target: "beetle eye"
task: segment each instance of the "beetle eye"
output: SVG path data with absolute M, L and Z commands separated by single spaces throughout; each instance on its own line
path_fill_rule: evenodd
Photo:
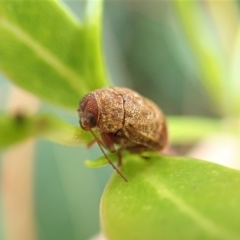
M 87 116 L 88 122 L 89 127 L 92 128 L 96 126 L 96 120 L 95 116 L 91 113 L 90 112 Z

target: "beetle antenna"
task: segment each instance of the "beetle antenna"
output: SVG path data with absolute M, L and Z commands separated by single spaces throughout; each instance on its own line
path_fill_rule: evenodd
M 108 157 L 104 151 L 102 145 L 102 144 L 98 138 L 90 128 L 89 130 L 92 134 L 96 140 L 98 144 L 98 145 L 100 148 L 105 157 L 108 161 L 109 163 L 116 171 L 124 180 L 124 181 L 128 182 L 128 180 L 126 178 L 120 171 L 113 163 Z

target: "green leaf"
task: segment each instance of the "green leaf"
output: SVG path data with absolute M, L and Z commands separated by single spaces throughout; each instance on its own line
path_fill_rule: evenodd
M 87 144 L 91 139 L 91 135 L 87 132 L 80 129 L 80 127 L 75 127 L 54 116 L 46 114 L 40 114 L 33 116 L 27 116 L 19 114 L 15 116 L 8 115 L 4 114 L 0 114 L 0 149 L 8 146 L 31 137 L 42 137 L 52 141 L 60 144 L 72 146 L 76 146 L 82 144 Z
M 70 108 L 75 109 L 79 100 L 83 95 L 96 88 L 102 87 L 106 85 L 106 79 L 101 47 L 100 31 L 101 21 L 101 0 L 89 1 L 94 7 L 92 14 L 92 21 L 81 25 L 59 2 L 48 0 L 44 1 L 24 0 L 18 1 L 0 1 L 0 68 L 6 76 L 18 85 L 43 99 L 56 104 Z
M 128 154 L 124 156 L 124 162 L 121 171 L 128 179 L 128 183 L 124 182 L 119 175 L 115 174 L 106 188 L 101 201 L 101 215 L 102 227 L 107 239 L 122 240 L 129 240 L 136 239 L 140 240 L 175 239 L 240 239 L 240 230 L 239 226 L 240 218 L 240 210 L 239 206 L 240 198 L 240 172 L 222 166 L 207 162 L 193 159 L 187 159 L 183 157 L 161 156 L 154 153 L 149 160 L 144 160 L 140 156 Z
M 101 23 L 102 17 L 102 0 L 88 0 L 86 8 L 86 15 L 83 27 L 84 27 L 85 41 L 85 46 L 84 46 L 87 51 L 85 51 L 86 56 L 84 60 L 85 72 L 89 79 L 88 84 L 92 90 L 94 89 L 106 86 L 106 76 L 104 63 L 102 55 L 103 55 L 102 50 L 102 27 Z

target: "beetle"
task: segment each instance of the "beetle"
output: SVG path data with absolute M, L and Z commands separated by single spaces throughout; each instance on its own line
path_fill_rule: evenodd
M 161 110 L 155 103 L 132 90 L 122 87 L 110 87 L 96 90 L 89 93 L 83 97 L 79 104 L 78 112 L 80 125 L 83 130 L 92 132 L 94 140 L 90 145 L 95 142 L 97 142 L 108 161 L 126 182 L 127 180 L 118 169 L 111 161 L 104 152 L 103 147 L 111 152 L 117 152 L 118 156 L 118 167 L 122 164 L 121 152 L 125 149 L 133 153 L 141 153 L 145 151 L 161 151 L 166 146 L 168 138 L 167 125 L 164 114 Z M 101 136 L 99 138 L 95 135 L 94 131 L 98 132 Z M 119 145 L 119 147 L 116 151 L 115 144 Z

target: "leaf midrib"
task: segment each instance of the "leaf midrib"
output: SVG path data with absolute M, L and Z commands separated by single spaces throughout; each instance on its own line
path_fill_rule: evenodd
M 74 90 L 80 93 L 84 92 L 88 92 L 88 91 L 83 83 L 82 76 L 81 76 L 68 66 L 64 63 L 55 55 L 47 49 L 39 42 L 26 32 L 20 26 L 15 23 L 11 22 L 3 16 L 1 16 L 0 19 L 0 26 L 1 26 L 6 30 L 12 34 L 20 41 L 26 45 L 28 47 L 41 59 L 47 64 L 51 66 L 54 69 L 71 85 Z
M 234 239 L 238 240 L 240 236 L 236 233 L 232 231 L 230 231 L 224 227 L 215 223 L 210 219 L 202 214 L 187 203 L 180 197 L 175 194 L 164 184 L 157 178 L 158 177 L 153 176 L 152 177 L 146 176 L 143 181 L 145 181 L 155 190 L 156 194 L 161 200 L 164 196 L 164 198 L 167 199 L 174 204 L 179 211 L 186 215 L 190 218 L 201 228 L 209 235 L 210 235 L 219 239 Z

